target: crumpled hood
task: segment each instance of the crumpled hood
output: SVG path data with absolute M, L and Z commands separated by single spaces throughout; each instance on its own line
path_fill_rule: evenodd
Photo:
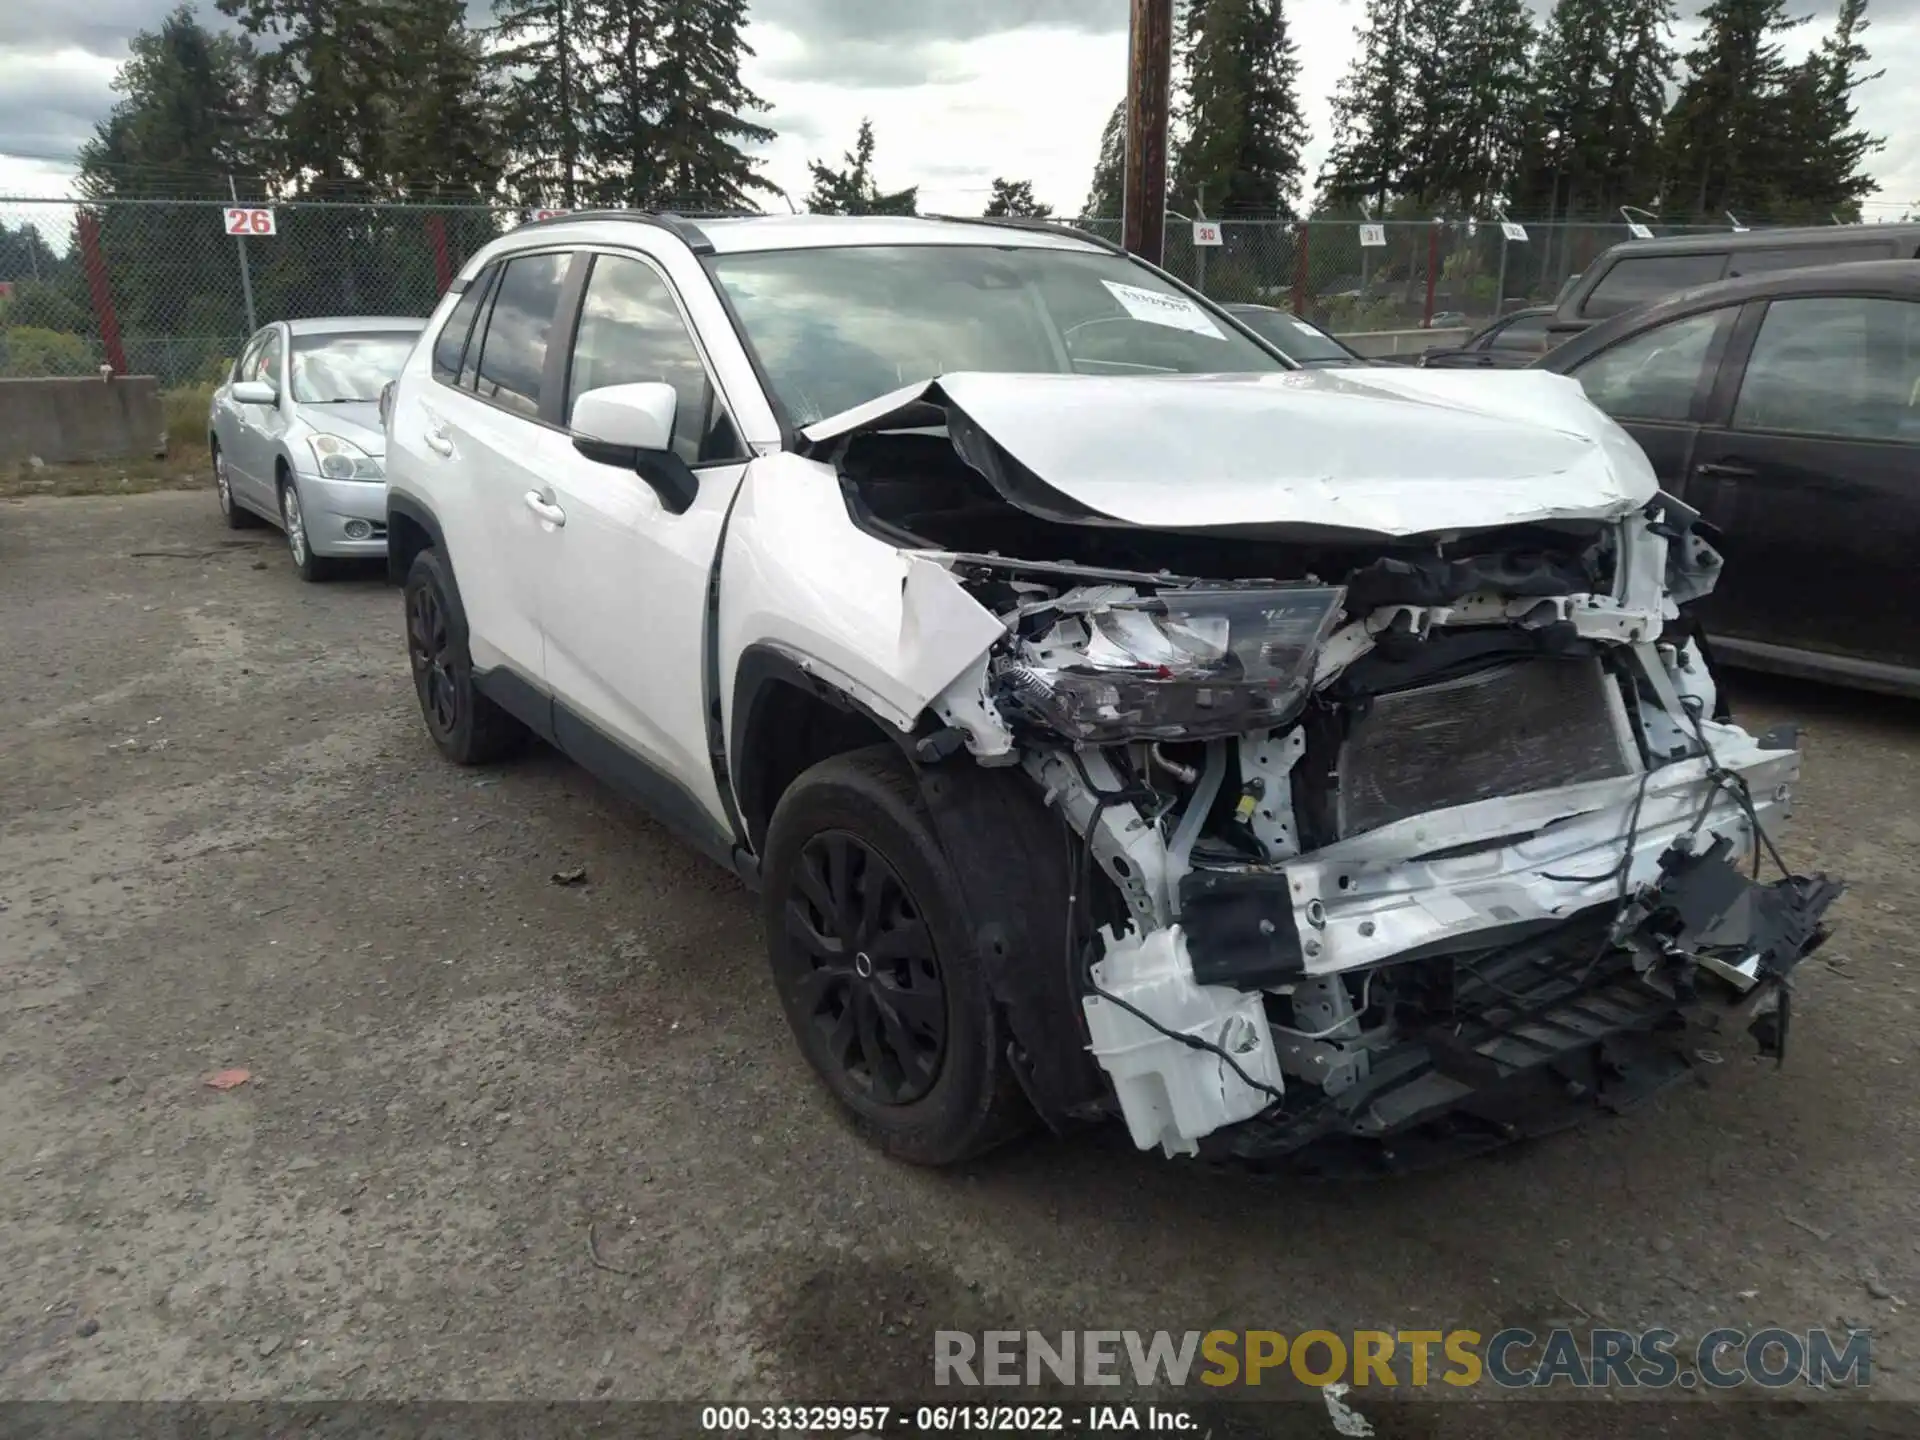
M 316 433 L 335 435 L 356 445 L 372 458 L 384 457 L 385 437 L 380 421 L 377 402 L 352 401 L 326 404 L 307 404 L 300 407 L 300 418 Z
M 1172 529 L 1260 530 L 1279 527 L 1398 536 L 1556 520 L 1606 520 L 1630 513 L 1658 493 L 1654 472 L 1632 438 L 1588 402 L 1576 381 L 1540 371 L 1482 372 L 1381 368 L 1246 375 L 1149 376 L 953 373 L 818 422 L 801 433 L 810 452 L 857 432 L 946 424 L 958 448 L 1009 500 L 1028 510 L 1077 523 Z

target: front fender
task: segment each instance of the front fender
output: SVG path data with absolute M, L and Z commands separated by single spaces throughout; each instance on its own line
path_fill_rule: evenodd
M 852 522 L 834 467 L 786 452 L 755 461 L 747 468 L 726 533 L 718 622 L 721 713 L 729 727 L 727 751 L 734 749 L 735 694 L 742 658 L 756 646 L 787 654 L 807 674 L 836 689 L 903 733 L 911 730 L 931 700 L 980 659 L 1005 632 L 1001 621 L 971 597 L 941 564 L 864 532 Z

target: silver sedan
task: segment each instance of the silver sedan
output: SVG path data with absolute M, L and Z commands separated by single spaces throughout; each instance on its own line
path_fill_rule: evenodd
M 302 579 L 324 579 L 337 559 L 383 557 L 386 551 L 384 437 L 377 406 L 382 387 L 400 371 L 425 322 L 407 316 L 296 320 L 268 325 L 252 337 L 212 400 L 208 422 L 219 504 L 230 526 L 238 528 L 264 520 L 281 526 Z

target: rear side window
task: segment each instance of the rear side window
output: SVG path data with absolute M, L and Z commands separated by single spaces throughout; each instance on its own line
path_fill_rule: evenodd
M 1717 352 L 1713 342 L 1734 312 L 1731 307 L 1669 322 L 1604 350 L 1573 372 L 1594 404 L 1615 418 L 1681 422 L 1688 419 L 1711 357 Z
M 1489 348 L 1537 353 L 1545 349 L 1548 317 L 1542 314 L 1519 317 L 1497 331 L 1488 342 Z
M 432 357 L 433 378 L 450 385 L 457 381 L 469 337 L 485 296 L 498 272 L 498 266 L 490 266 L 474 278 L 452 310 L 435 341 Z
M 1858 296 L 1777 300 L 1769 306 L 1746 370 L 1732 421 L 1735 428 L 1878 441 L 1920 441 L 1920 303 Z
M 1605 272 L 1582 304 L 1581 316 L 1591 319 L 1613 316 L 1687 288 L 1721 279 L 1729 257 L 1723 252 L 1673 255 L 1624 256 Z
M 480 346 L 475 389 L 478 395 L 531 418 L 539 414 L 542 380 L 549 336 L 570 256 L 562 252 L 512 258 L 504 267 Z
M 1894 259 L 1894 249 L 1888 241 L 1835 245 L 1805 245 L 1734 253 L 1728 273 L 1734 276 L 1758 274 L 1800 268 Z
M 732 427 L 719 404 L 702 361 L 663 278 L 643 261 L 603 254 L 595 259 L 585 292 L 569 373 L 567 413 L 571 417 L 574 399 L 591 389 L 657 380 L 672 385 L 677 395 L 672 447 L 688 464 L 737 458 L 742 454 Z

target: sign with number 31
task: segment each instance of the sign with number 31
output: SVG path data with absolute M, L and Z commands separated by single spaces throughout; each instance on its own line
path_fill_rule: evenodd
M 271 208 L 239 207 L 227 207 L 224 211 L 225 228 L 226 234 L 240 236 L 271 236 L 276 234 L 275 216 Z

